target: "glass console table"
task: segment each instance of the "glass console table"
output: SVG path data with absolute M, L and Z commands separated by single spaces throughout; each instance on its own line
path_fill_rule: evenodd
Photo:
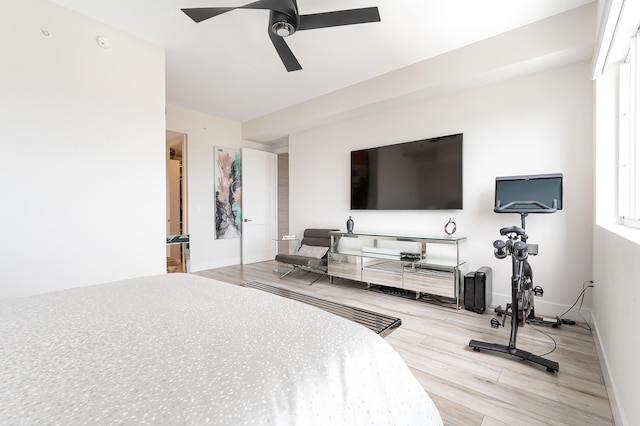
M 459 310 L 461 304 L 461 285 L 466 267 L 466 261 L 462 252 L 466 237 L 448 236 L 437 237 L 419 236 L 407 236 L 369 233 L 351 233 L 339 231 L 330 232 L 331 245 L 328 257 L 328 272 L 331 281 L 336 277 L 412 291 L 416 293 L 416 299 L 423 293 L 452 299 Z

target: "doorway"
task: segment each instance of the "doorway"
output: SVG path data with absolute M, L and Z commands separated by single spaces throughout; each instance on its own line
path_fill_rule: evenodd
M 187 163 L 186 159 L 187 145 L 187 138 L 185 134 L 167 130 L 166 135 L 166 209 L 167 225 L 166 230 L 167 236 L 183 236 L 188 235 L 187 212 Z M 189 259 L 188 242 L 177 244 L 167 244 L 167 273 L 180 272 L 188 272 L 188 263 Z
M 289 154 L 288 153 L 282 153 L 277 155 L 277 184 L 278 226 L 277 236 L 290 235 L 289 228 Z M 284 241 L 279 237 L 277 245 L 277 254 L 289 254 L 291 249 L 290 245 L 290 241 Z

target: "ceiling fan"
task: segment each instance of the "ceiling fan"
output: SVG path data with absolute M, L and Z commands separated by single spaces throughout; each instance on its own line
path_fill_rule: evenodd
M 290 72 L 303 69 L 283 38 L 289 36 L 297 31 L 338 26 L 374 22 L 380 21 L 378 7 L 372 7 L 303 15 L 299 14 L 296 0 L 259 0 L 242 6 L 236 7 L 213 7 L 180 9 L 196 23 L 236 9 L 261 9 L 270 11 L 268 33 L 271 40 L 286 69 Z

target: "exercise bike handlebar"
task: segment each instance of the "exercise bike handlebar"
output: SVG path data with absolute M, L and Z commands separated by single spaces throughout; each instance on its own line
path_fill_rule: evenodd
M 556 213 L 558 202 L 555 198 L 551 207 L 548 206 L 538 201 L 513 201 L 501 206 L 500 200 L 497 200 L 494 212 L 499 213 Z
M 512 233 L 517 235 L 520 236 L 525 236 L 526 238 L 526 233 L 525 229 L 522 228 L 517 226 L 512 226 L 510 227 L 505 227 L 500 229 L 500 234 L 504 236 L 505 236 Z

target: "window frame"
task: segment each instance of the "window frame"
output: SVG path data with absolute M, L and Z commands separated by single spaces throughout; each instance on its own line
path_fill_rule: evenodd
M 640 43 L 636 32 L 629 42 L 629 50 L 625 60 L 620 66 L 619 75 L 619 124 L 618 147 L 619 153 L 618 172 L 618 214 L 624 226 L 640 229 L 640 178 Z

